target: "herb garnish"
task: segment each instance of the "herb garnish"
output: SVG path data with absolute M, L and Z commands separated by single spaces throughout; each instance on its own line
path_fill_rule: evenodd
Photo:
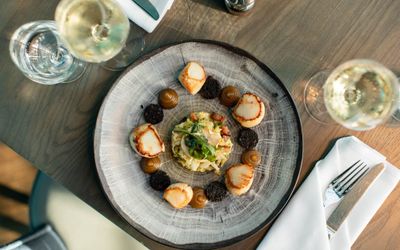
M 184 140 L 187 147 L 188 147 L 190 155 L 197 159 L 206 159 L 210 161 L 215 161 L 216 157 L 216 151 L 215 147 L 209 144 L 207 140 L 203 135 L 199 134 L 198 133 L 201 127 L 201 125 L 197 123 L 194 123 L 190 130 L 191 131 L 180 128 L 175 128 L 174 131 L 183 133 L 187 135 Z

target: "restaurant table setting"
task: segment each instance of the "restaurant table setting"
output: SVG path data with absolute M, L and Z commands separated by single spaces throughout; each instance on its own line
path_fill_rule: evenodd
M 400 176 L 400 170 L 388 162 L 384 156 L 353 136 L 338 139 L 325 157 L 316 163 L 313 169 L 298 189 L 284 210 L 278 218 L 264 239 L 257 248 L 261 250 L 278 249 L 335 249 L 339 250 L 350 249 L 352 245 L 382 204 L 399 182 Z M 330 182 L 332 180 L 354 162 L 361 159 L 369 166 L 373 167 L 380 163 L 384 163 L 384 170 L 371 185 L 363 196 L 352 210 L 344 223 L 334 235 L 329 240 L 326 222 L 329 216 L 340 202 L 327 207 L 323 204 L 325 190 Z
M 400 126 L 400 85 L 397 77 L 390 68 L 373 59 L 347 59 L 332 69 L 321 70 L 306 78 L 299 93 L 294 89 L 290 91 L 273 69 L 243 49 L 221 41 L 205 40 L 182 41 L 160 47 L 142 56 L 148 35 L 157 33 L 158 27 L 173 5 L 174 0 L 64 0 L 59 2 L 55 12 L 55 21 L 45 20 L 31 22 L 19 27 L 11 37 L 9 47 L 11 59 L 25 76 L 35 82 L 47 85 L 76 84 L 86 74 L 89 63 L 95 63 L 110 71 L 124 70 L 104 96 L 98 112 L 91 145 L 99 184 L 107 201 L 121 218 L 147 239 L 167 247 L 191 249 L 202 249 L 226 247 L 246 239 L 270 226 L 269 230 L 256 248 L 260 250 L 346 250 L 350 248 L 400 181 L 400 169 L 389 162 L 384 155 L 354 136 L 336 138 L 324 157 L 311 166 L 302 166 L 306 135 L 311 136 L 302 123 L 299 105 L 303 105 L 305 114 L 316 128 L 337 124 L 350 131 L 365 132 L 389 124 L 395 128 Z M 248 14 L 258 8 L 255 0 L 223 0 L 228 12 L 237 15 Z M 304 167 L 311 170 L 304 180 L 298 180 Z M 148 33 L 136 32 L 131 21 Z M 130 32 L 138 36 L 130 41 Z M 335 228 L 331 223 L 336 217 Z

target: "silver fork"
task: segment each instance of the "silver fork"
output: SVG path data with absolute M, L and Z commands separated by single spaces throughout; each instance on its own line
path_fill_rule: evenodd
M 325 191 L 324 207 L 331 205 L 340 201 L 351 189 L 358 180 L 367 172 L 369 168 L 365 163 L 359 160 L 353 164 L 341 174 L 331 181 L 331 182 Z

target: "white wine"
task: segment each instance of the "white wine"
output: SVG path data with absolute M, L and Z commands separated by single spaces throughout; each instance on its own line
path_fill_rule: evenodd
M 395 75 L 389 70 L 380 64 L 370 60 L 352 60 L 341 65 L 332 72 L 324 85 L 324 99 L 327 110 L 333 119 L 345 127 L 356 130 L 366 130 L 371 129 L 382 123 L 391 116 L 397 107 L 397 103 L 399 96 L 399 84 Z
M 121 7 L 113 0 L 62 0 L 57 7 L 55 18 L 60 35 L 63 41 L 67 46 L 69 51 L 76 57 L 85 61 L 97 63 L 107 61 L 119 53 L 125 45 L 129 32 L 129 22 Z

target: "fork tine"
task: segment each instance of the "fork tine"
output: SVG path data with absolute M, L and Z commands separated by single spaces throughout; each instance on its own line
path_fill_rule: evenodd
M 363 171 L 366 166 L 367 168 L 367 164 L 361 163 L 357 168 L 357 169 L 351 172 L 355 172 L 354 174 L 350 176 L 350 174 L 348 180 L 347 178 L 345 183 L 342 182 L 340 186 L 341 189 L 345 186 L 349 184 L 351 184 L 351 182 L 355 177 L 359 175 L 359 173 Z
M 348 168 L 342 173 L 333 180 L 332 181 L 331 183 L 334 184 L 336 184 L 337 181 L 348 172 L 358 163 L 361 161 L 359 160 L 357 161 Z
M 358 177 L 351 183 L 350 184 L 347 188 L 343 190 L 343 195 L 350 191 L 353 186 L 357 183 L 357 181 L 365 175 L 369 169 L 367 166 Z
M 352 166 L 350 173 L 348 173 L 339 180 L 334 185 L 334 189 L 339 188 L 343 186 L 343 183 L 347 183 L 348 179 L 352 177 L 354 172 L 358 173 L 355 171 L 359 171 L 359 169 L 363 164 L 363 162 L 360 162 L 358 165 L 354 166 L 354 163 Z

